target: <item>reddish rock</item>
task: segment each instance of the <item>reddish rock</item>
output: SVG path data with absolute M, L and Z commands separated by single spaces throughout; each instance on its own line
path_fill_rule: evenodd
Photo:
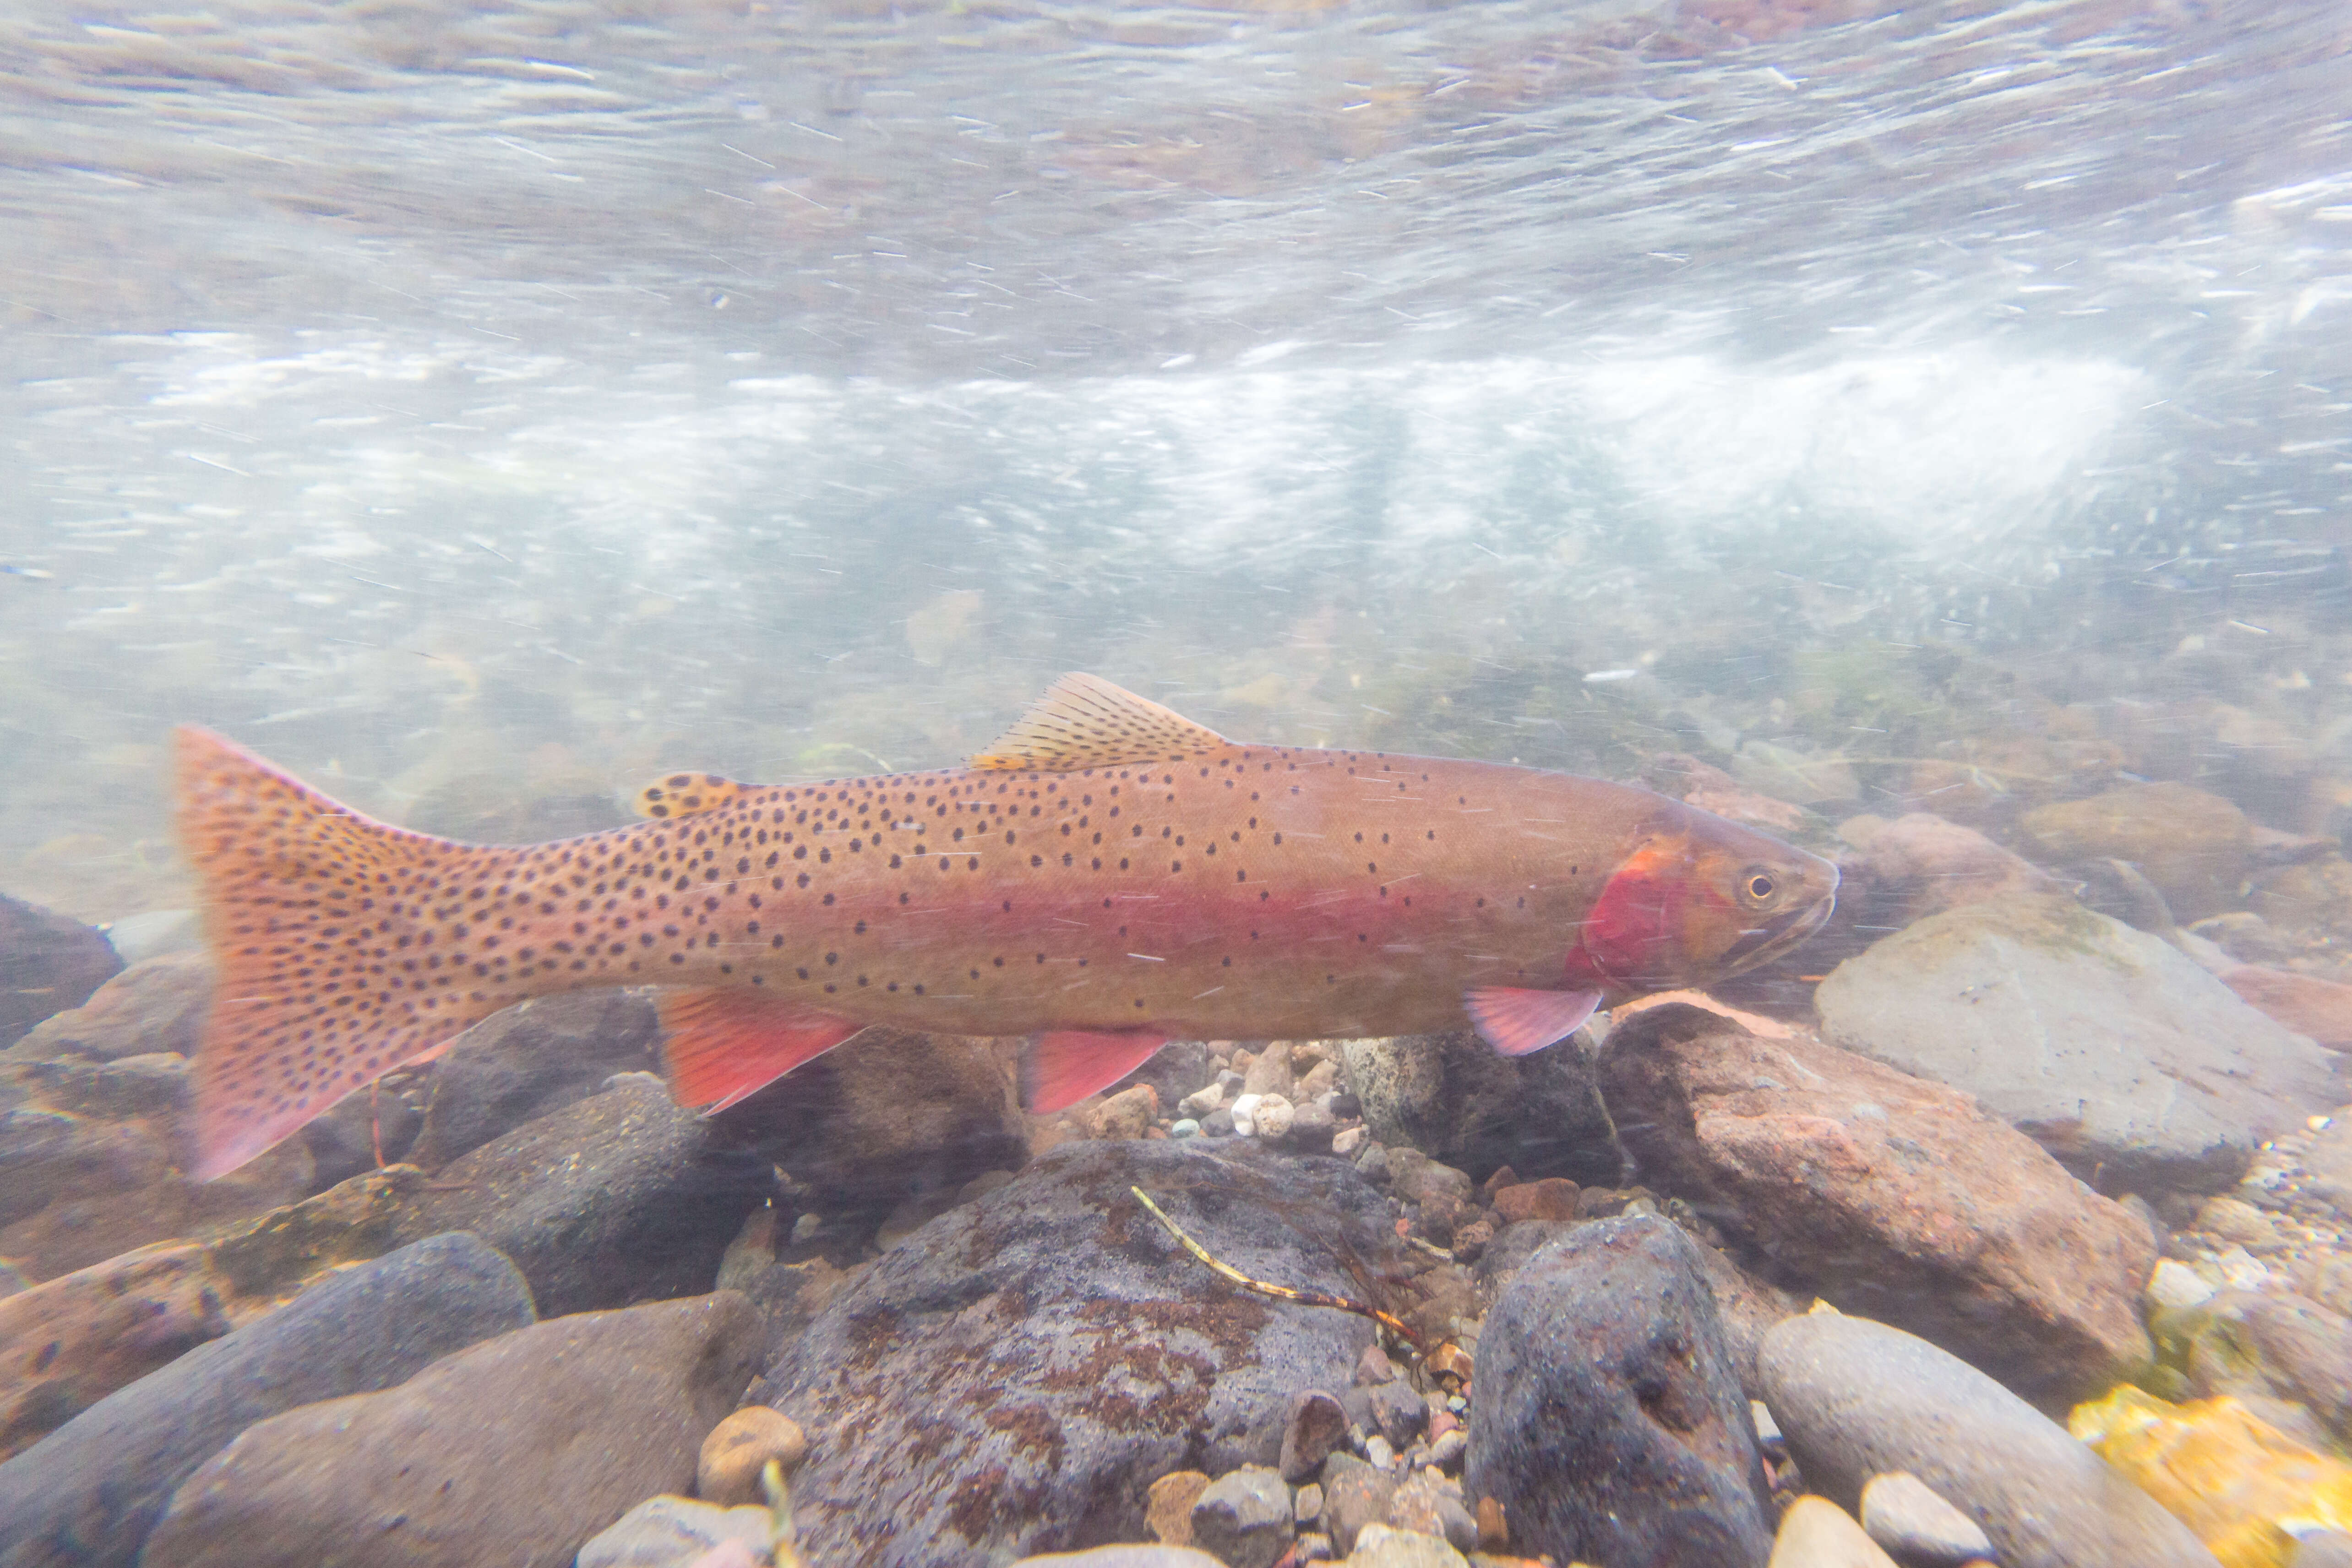
M 2066 1401 L 2101 1391 L 2147 1360 L 2152 1350 L 2139 1319 L 2138 1292 L 2157 1257 L 2146 1222 L 2075 1181 L 2031 1139 L 1980 1111 L 1973 1098 L 1806 1038 L 1765 1041 L 1695 1007 L 1656 1008 L 1612 1032 L 1603 1082 L 1627 1146 L 1656 1185 L 1699 1205 L 1741 1247 L 1766 1259 L 1777 1282 L 1921 1335 L 2036 1400 Z
M 2352 986 L 2298 973 L 2257 965 L 2242 965 L 2221 972 L 2219 977 L 2237 996 L 2285 1027 L 2333 1050 L 2352 1047 Z
M 1580 1191 L 1573 1182 L 1555 1177 L 1503 1188 L 1496 1193 L 1493 1205 L 1503 1225 L 1531 1219 L 1559 1221 L 1577 1218 Z

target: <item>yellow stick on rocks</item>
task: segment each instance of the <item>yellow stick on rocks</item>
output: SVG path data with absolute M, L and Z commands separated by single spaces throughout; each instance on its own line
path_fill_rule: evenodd
M 1187 1251 L 1214 1272 L 1246 1289 L 1276 1299 L 1344 1310 L 1373 1320 L 1425 1355 L 1426 1348 L 1420 1335 L 1394 1315 L 1365 1303 L 1321 1292 L 1307 1291 L 1255 1279 L 1217 1259 L 1173 1222 L 1139 1185 L 1129 1187 L 1134 1195 Z

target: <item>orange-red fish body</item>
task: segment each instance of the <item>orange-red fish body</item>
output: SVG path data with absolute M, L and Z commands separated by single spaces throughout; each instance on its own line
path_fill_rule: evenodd
M 1233 743 L 1106 684 L 1073 677 L 976 767 L 767 787 L 681 774 L 646 793 L 650 821 L 572 839 L 521 847 L 465 846 L 371 823 L 207 734 L 182 732 L 182 819 L 225 978 L 197 1066 L 204 1173 L 228 1170 L 384 1072 L 434 1054 L 467 1025 L 528 996 L 589 986 L 663 986 L 674 1083 L 687 1104 L 727 1104 L 870 1023 L 967 1035 L 1045 1035 L 1050 1053 L 1031 1094 L 1061 1101 L 1119 1077 L 1168 1037 L 1341 1037 L 1454 1029 L 1470 1016 L 1503 1050 L 1535 1048 L 1598 1001 L 1718 978 L 1790 945 L 1826 918 L 1837 875 L 1826 862 L 1662 796 L 1599 781 L 1475 762 Z

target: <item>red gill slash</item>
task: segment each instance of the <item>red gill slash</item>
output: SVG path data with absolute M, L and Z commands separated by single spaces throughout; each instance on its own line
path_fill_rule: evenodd
M 1786 952 L 1828 918 L 1838 878 L 1831 863 L 1696 809 L 1630 786 L 1495 763 L 1234 742 L 1107 681 L 1071 674 L 968 767 L 777 786 L 678 773 L 642 792 L 638 825 L 520 847 L 460 844 L 369 820 L 201 729 L 178 731 L 178 818 L 221 979 L 196 1060 L 200 1177 L 230 1172 L 386 1072 L 434 1058 L 467 1026 L 531 995 L 600 986 L 658 986 L 669 1082 L 679 1103 L 715 1111 L 876 1024 L 964 1035 L 1029 1036 L 1021 1076 L 1031 1109 L 1055 1110 L 1127 1077 L 1170 1037 L 1329 1038 L 1475 1028 L 1500 1053 L 1520 1055 L 1562 1039 L 1604 1002 L 1720 979 Z

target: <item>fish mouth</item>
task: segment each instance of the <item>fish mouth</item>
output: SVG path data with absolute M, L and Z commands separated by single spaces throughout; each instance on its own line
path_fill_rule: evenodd
M 1810 905 L 1790 912 L 1772 923 L 1747 933 L 1725 953 L 1723 972 L 1727 976 L 1744 973 L 1777 959 L 1809 939 L 1827 922 L 1835 908 L 1838 877 L 1834 868 L 1830 868 L 1830 887 Z

